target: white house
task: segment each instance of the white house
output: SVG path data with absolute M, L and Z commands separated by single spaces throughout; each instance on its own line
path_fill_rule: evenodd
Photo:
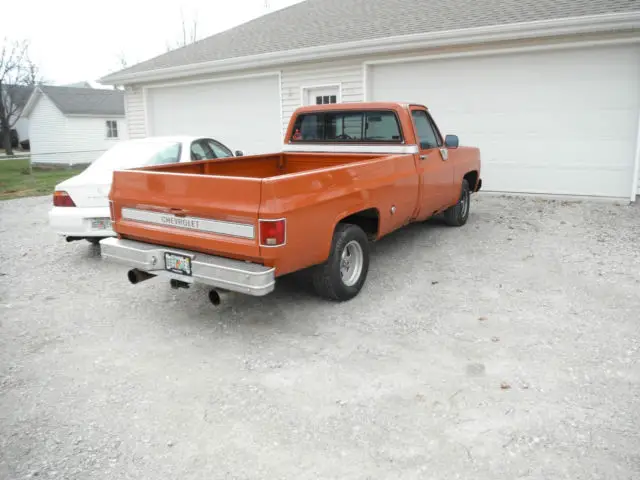
M 32 163 L 77 164 L 90 163 L 119 140 L 128 138 L 124 107 L 124 92 L 115 90 L 56 86 L 38 86 L 34 90 L 23 112 L 23 116 L 29 119 L 29 134 Z
M 639 167 L 640 65 L 640 0 L 558 0 L 542 3 L 536 0 L 308 0 L 101 78 L 100 83 L 124 86 L 130 137 L 182 133 L 211 135 L 248 153 L 280 150 L 282 134 L 293 110 L 300 105 L 319 102 L 355 102 L 383 100 L 422 103 L 430 108 L 443 133 L 458 133 L 462 144 L 480 146 L 483 160 L 483 189 L 490 191 L 583 195 L 634 199 L 638 190 Z

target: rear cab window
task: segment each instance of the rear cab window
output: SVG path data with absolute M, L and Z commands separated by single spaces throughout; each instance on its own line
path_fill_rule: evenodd
M 290 141 L 295 142 L 320 142 L 324 143 L 331 142 L 363 142 L 402 143 L 403 141 L 399 122 L 395 112 L 387 110 L 365 110 L 361 111 L 355 110 L 347 111 L 329 111 L 306 113 L 300 114 L 296 119 Z

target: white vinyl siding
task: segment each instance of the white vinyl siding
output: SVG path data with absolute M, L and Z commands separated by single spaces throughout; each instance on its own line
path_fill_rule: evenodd
M 145 123 L 145 108 L 143 90 L 141 87 L 130 87 L 125 90 L 125 108 L 128 130 L 128 135 L 130 139 L 143 138 L 147 136 L 147 127 Z
M 285 132 L 291 116 L 295 110 L 303 104 L 302 93 L 302 88 L 314 87 L 327 85 L 340 84 L 341 102 L 346 103 L 363 101 L 362 61 L 352 60 L 348 61 L 325 62 L 316 64 L 286 67 L 282 71 L 282 111 L 283 133 Z
M 67 132 L 71 139 L 71 147 L 70 152 L 66 156 L 68 163 L 75 164 L 91 163 L 99 156 L 119 141 L 126 140 L 128 136 L 125 118 L 117 118 L 80 117 L 67 117 Z M 106 121 L 117 121 L 118 138 L 107 138 Z
M 70 117 L 63 115 L 47 96 L 41 94 L 29 118 L 29 131 L 32 163 L 70 164 L 90 163 L 119 140 L 127 139 L 126 119 L 122 118 Z M 106 120 L 116 120 L 118 123 L 119 139 L 108 139 L 106 133 Z
M 69 163 L 64 153 L 72 149 L 67 132 L 67 119 L 49 99 L 40 93 L 37 103 L 34 108 L 29 117 L 29 133 L 31 157 L 33 163 Z

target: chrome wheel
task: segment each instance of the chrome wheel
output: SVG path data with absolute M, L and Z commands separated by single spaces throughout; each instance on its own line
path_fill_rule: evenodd
M 340 262 L 340 274 L 342 282 L 347 286 L 352 286 L 358 282 L 362 271 L 364 256 L 362 248 L 358 241 L 352 240 L 345 247 L 342 252 Z

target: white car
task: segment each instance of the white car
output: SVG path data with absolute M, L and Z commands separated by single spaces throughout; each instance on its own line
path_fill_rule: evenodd
M 234 155 L 230 149 L 213 138 L 181 136 L 166 136 L 120 141 L 100 156 L 79 174 L 56 185 L 53 197 L 53 207 L 49 213 L 49 224 L 54 231 L 70 241 L 85 239 L 97 245 L 101 239 L 115 235 L 111 227 L 108 197 L 112 181 L 113 171 L 144 166 L 191 161 L 204 159 L 232 157 Z M 241 156 L 242 152 L 237 150 L 234 156 Z

